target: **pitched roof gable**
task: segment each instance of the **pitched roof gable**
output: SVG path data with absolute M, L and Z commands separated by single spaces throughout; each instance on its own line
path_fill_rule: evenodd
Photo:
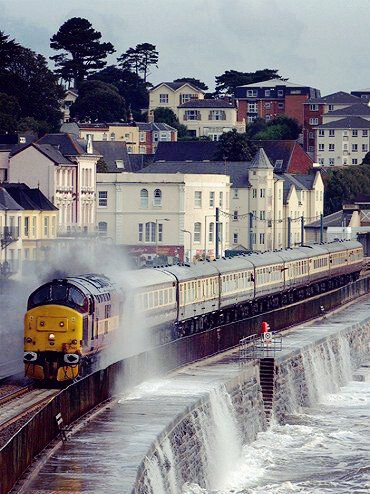
M 320 125 L 314 128 L 323 129 L 331 129 L 340 128 L 359 129 L 361 128 L 366 129 L 370 129 L 370 121 L 367 120 L 361 117 L 355 116 L 350 116 L 345 118 L 331 122 Z
M 325 116 L 334 116 L 338 115 L 349 116 L 359 116 L 363 115 L 370 116 L 370 108 L 367 104 L 357 103 L 350 106 L 332 111 L 328 112 Z
M 4 187 L 0 187 L 0 210 L 23 210 L 23 207 L 17 203 Z
M 263 148 L 262 147 L 257 150 L 257 151 L 250 165 L 251 170 L 252 169 L 273 169 L 273 167 L 270 162 Z
M 176 91 L 185 85 L 187 85 L 191 87 L 196 91 L 204 93 L 204 91 L 193 84 L 188 82 L 162 82 L 152 88 L 150 91 L 152 91 L 158 88 L 163 85 L 169 87 L 172 91 Z

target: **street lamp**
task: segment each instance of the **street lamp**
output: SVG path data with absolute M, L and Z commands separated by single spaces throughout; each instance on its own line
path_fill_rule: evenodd
M 192 260 L 192 235 L 191 231 L 183 229 L 181 231 L 185 233 L 188 233 L 190 237 L 189 255 L 189 259 L 191 263 Z
M 157 265 L 158 255 L 158 232 L 158 221 L 171 221 L 167 218 L 158 218 L 160 219 L 155 219 L 155 239 L 156 243 L 155 250 L 155 255 L 156 263 Z

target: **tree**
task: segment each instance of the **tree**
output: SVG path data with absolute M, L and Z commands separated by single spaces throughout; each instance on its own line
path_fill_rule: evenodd
M 100 157 L 97 162 L 96 167 L 96 172 L 99 173 L 105 173 L 109 172 L 108 166 L 104 159 L 101 157 Z
M 186 82 L 196 87 L 205 91 L 208 90 L 208 86 L 203 82 L 198 79 L 193 78 L 189 77 L 182 77 L 184 78 L 179 78 L 174 80 L 173 82 L 182 82 L 186 83 Z
M 165 123 L 176 129 L 178 133 L 177 136 L 179 140 L 188 139 L 188 131 L 186 126 L 179 123 L 178 118 L 172 110 L 168 108 L 159 107 L 154 110 L 154 122 L 160 122 Z
M 149 74 L 149 67 L 153 65 L 158 68 L 157 62 L 158 64 L 159 55 L 155 45 L 148 43 L 143 43 L 141 44 L 137 44 L 135 48 L 131 47 L 117 59 L 118 63 L 123 70 L 127 70 L 132 72 L 137 75 L 142 74 L 142 78 L 145 83 Z
M 362 164 L 366 164 L 369 165 L 370 163 L 370 150 L 364 157 L 362 163 Z
M 343 201 L 351 201 L 361 194 L 368 194 L 370 189 L 370 164 L 362 164 L 357 166 L 351 166 L 333 170 L 329 169 L 324 176 L 325 189 L 324 202 L 324 211 L 326 215 L 342 209 Z
M 278 73 L 278 69 L 267 69 L 259 70 L 255 72 L 241 72 L 234 70 L 227 70 L 224 74 L 215 77 L 216 85 L 215 92 L 218 93 L 235 94 L 235 90 L 237 86 L 245 85 L 259 82 L 272 79 L 276 79 L 287 80 L 282 78 Z
M 298 122 L 294 119 L 285 115 L 280 115 L 271 121 L 263 125 L 261 119 L 255 126 L 251 125 L 248 134 L 249 138 L 260 140 L 295 140 L 298 138 L 301 131 L 301 127 Z
M 64 50 L 64 52 L 50 57 L 54 62 L 57 68 L 56 73 L 63 79 L 70 82 L 74 81 L 75 86 L 79 87 L 85 78 L 90 74 L 99 69 L 102 69 L 106 64 L 105 60 L 108 54 L 114 53 L 115 50 L 112 44 L 108 42 L 104 43 L 100 41 L 102 36 L 100 32 L 94 30 L 91 24 L 86 18 L 74 17 L 65 22 L 59 29 L 57 33 L 52 36 L 50 46 L 53 49 L 57 51 Z
M 144 82 L 142 78 L 129 70 L 123 70 L 113 65 L 105 68 L 92 76 L 95 80 L 99 80 L 106 83 L 114 85 L 118 90 L 120 95 L 124 98 L 126 105 L 126 113 L 129 107 L 132 112 L 135 120 L 139 120 L 142 119 L 141 110 L 148 107 L 149 100 L 148 91 L 148 84 Z
M 37 121 L 46 123 L 47 131 L 53 131 L 59 128 L 61 119 L 60 102 L 64 94 L 64 90 L 58 83 L 57 77 L 50 70 L 44 57 L 24 47 L 18 46 L 17 51 L 17 56 L 12 58 L 9 62 L 5 70 L 0 71 L 0 92 L 4 93 L 15 98 L 20 108 L 17 118 L 21 118 L 31 117 Z
M 5 35 L 3 31 L 0 30 L 0 71 L 6 69 L 11 61 L 16 55 L 20 47 L 14 40 L 10 40 L 8 35 Z
M 251 161 L 256 151 L 255 147 L 248 139 L 247 135 L 244 133 L 238 133 L 234 128 L 232 131 L 222 134 L 219 140 L 215 157 L 216 160 L 235 161 Z
M 85 120 L 94 122 L 99 121 L 120 121 L 126 119 L 125 106 L 124 100 L 120 95 L 116 87 L 97 80 L 88 80 L 81 84 L 78 97 L 75 102 L 70 108 L 71 116 L 75 117 L 79 120 Z

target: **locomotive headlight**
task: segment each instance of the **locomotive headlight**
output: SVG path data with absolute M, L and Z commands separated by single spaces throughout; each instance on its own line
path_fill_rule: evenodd
M 75 339 L 70 342 L 74 345 L 77 344 L 77 340 Z
M 31 337 L 27 337 L 26 340 L 27 343 L 31 343 L 32 342 L 32 338 Z
M 55 335 L 52 333 L 50 333 L 48 339 L 50 341 L 54 341 L 55 339 Z
M 42 326 L 42 328 L 45 324 L 45 322 L 44 321 L 40 321 L 40 326 Z
M 59 324 L 60 327 L 63 327 L 64 326 L 64 322 L 62 320 Z

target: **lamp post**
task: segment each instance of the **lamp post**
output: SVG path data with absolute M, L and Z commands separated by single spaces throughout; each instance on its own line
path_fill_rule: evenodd
M 190 237 L 189 255 L 189 260 L 191 263 L 192 259 L 192 235 L 191 231 L 183 229 L 181 231 L 185 233 L 188 233 Z
M 155 243 L 156 241 L 155 249 L 155 257 L 156 263 L 154 264 L 157 264 L 158 258 L 158 232 L 158 221 L 171 221 L 167 218 L 159 218 L 155 219 Z

